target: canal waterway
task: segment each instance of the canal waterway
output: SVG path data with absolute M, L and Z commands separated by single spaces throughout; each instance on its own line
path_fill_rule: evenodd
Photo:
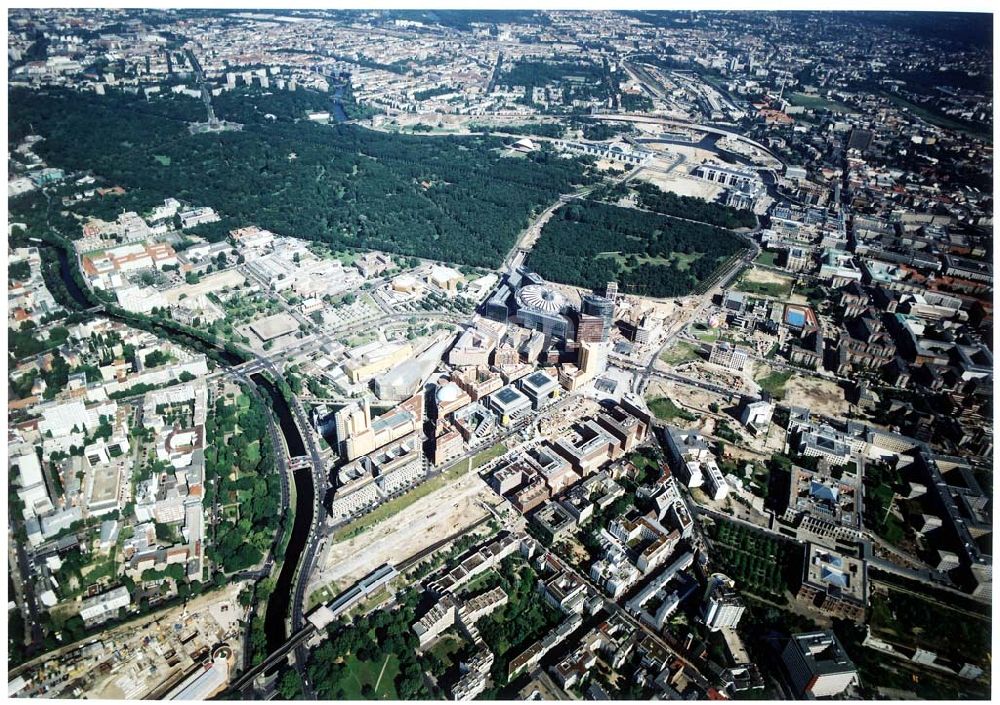
M 265 616 L 264 628 L 267 640 L 267 653 L 272 653 L 286 641 L 288 636 L 285 625 L 294 588 L 294 577 L 312 525 L 314 501 L 314 489 L 311 464 L 294 471 L 295 493 L 295 517 L 289 542 L 285 552 L 275 588 L 269 599 Z M 275 385 L 258 372 L 251 377 L 254 383 L 268 394 L 277 417 L 291 457 L 305 456 L 306 452 L 304 443 L 287 402 Z

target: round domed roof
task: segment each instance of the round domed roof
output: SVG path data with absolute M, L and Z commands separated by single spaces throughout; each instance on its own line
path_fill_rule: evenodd
M 543 284 L 533 284 L 521 288 L 516 295 L 520 306 L 550 313 L 557 313 L 565 307 L 566 303 L 565 297 L 553 288 Z
M 438 387 L 435 397 L 438 404 L 444 404 L 453 402 L 458 399 L 461 393 L 461 389 L 455 382 L 448 382 Z

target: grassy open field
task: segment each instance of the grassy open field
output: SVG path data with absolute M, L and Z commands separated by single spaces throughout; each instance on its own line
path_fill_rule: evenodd
M 779 299 L 785 299 L 790 295 L 795 282 L 795 278 L 770 270 L 757 267 L 752 267 L 745 270 L 734 286 L 735 290 L 763 296 L 768 296 Z
M 756 263 L 771 266 L 776 266 L 779 258 L 779 253 L 766 250 L 762 250 L 755 260 Z
M 659 359 L 667 364 L 676 365 L 687 361 L 699 359 L 696 346 L 685 341 L 677 340 L 673 345 L 663 351 Z
M 807 109 L 825 109 L 837 113 L 845 113 L 856 112 L 855 110 L 841 103 L 816 95 L 809 95 L 802 93 L 791 93 L 788 97 L 789 102 L 797 106 L 801 106 Z
M 399 670 L 398 658 L 393 653 L 376 661 L 361 661 L 352 653 L 346 657 L 345 661 L 351 677 L 345 682 L 345 699 L 352 700 L 376 699 L 381 700 L 397 700 L 398 696 L 396 692 L 394 682 Z M 374 690 L 374 695 L 368 696 L 361 694 L 365 685 L 370 685 Z
M 766 376 L 755 381 L 760 385 L 762 391 L 767 391 L 774 397 L 779 399 L 784 397 L 786 384 L 795 373 L 791 371 L 787 371 L 775 370 Z
M 501 442 L 488 449 L 481 452 L 472 458 L 471 465 L 471 469 L 477 469 L 491 460 L 501 455 L 507 451 L 507 446 Z
M 693 414 L 679 407 L 671 400 L 665 397 L 659 397 L 647 401 L 649 408 L 658 419 L 665 421 L 673 421 L 675 418 L 690 421 L 697 419 Z

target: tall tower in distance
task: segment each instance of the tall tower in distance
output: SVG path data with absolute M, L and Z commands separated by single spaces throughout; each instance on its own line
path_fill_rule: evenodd
M 605 297 L 615 303 L 618 293 L 618 284 L 615 280 L 607 283 Z

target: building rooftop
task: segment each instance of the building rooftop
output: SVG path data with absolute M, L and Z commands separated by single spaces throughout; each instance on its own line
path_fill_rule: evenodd
M 867 589 L 864 562 L 857 558 L 845 555 L 814 544 L 809 544 L 804 581 L 823 590 L 828 594 L 843 599 L 851 600 L 864 604 L 866 600 Z

